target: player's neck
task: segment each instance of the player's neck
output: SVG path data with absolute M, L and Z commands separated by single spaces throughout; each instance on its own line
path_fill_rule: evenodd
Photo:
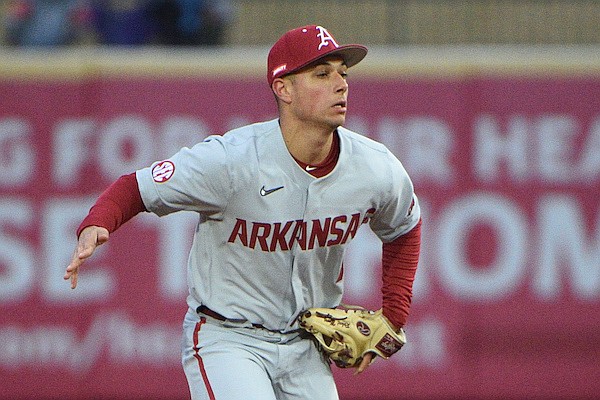
M 280 123 L 282 134 L 288 150 L 294 158 L 308 164 L 315 165 L 319 164 L 325 160 L 331 149 L 333 141 L 333 135 L 335 129 L 312 126 Z

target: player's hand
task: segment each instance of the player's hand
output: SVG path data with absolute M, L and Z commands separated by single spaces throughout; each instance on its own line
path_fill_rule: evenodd
M 372 352 L 367 352 L 369 353 L 366 353 L 362 360 L 360 364 L 356 367 L 354 375 L 357 375 L 365 371 L 366 369 L 370 364 L 373 358 L 376 357 L 376 354 Z M 388 322 L 393 329 L 397 332 L 400 330 L 388 320 Z
M 357 375 L 365 371 L 366 369 L 370 364 L 372 360 L 376 355 L 371 352 L 367 352 L 364 356 L 361 362 L 356 368 L 354 375 Z
M 366 353 L 361 362 L 356 368 L 354 375 L 357 375 L 365 371 L 366 369 L 370 364 L 373 358 L 376 357 L 376 354 L 372 352 L 367 352 L 369 353 Z M 400 330 L 388 320 L 389 323 L 394 330 L 394 331 L 398 332 Z
M 80 234 L 79 239 L 71 261 L 67 268 L 64 276 L 64 280 L 71 280 L 71 288 L 75 289 L 77 285 L 79 268 L 94 252 L 97 247 L 107 242 L 109 238 L 109 233 L 106 228 L 95 226 L 87 226 Z

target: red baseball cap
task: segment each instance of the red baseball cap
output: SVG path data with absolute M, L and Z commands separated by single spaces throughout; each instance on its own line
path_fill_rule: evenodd
M 367 55 L 367 49 L 364 45 L 354 44 L 340 46 L 333 37 L 325 28 L 315 25 L 308 25 L 291 30 L 285 33 L 273 46 L 270 50 L 268 57 L 268 65 L 267 78 L 269 85 L 272 85 L 274 79 L 297 71 L 323 57 L 331 55 L 338 55 L 342 57 L 347 67 L 351 67 L 361 61 Z

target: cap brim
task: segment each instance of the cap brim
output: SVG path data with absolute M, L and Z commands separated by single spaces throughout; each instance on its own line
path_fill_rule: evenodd
M 344 60 L 344 64 L 349 68 L 355 65 L 365 58 L 368 51 L 366 47 L 358 44 L 351 44 L 347 45 L 344 45 L 324 54 L 320 55 L 297 67 L 292 70 L 286 72 L 285 75 L 294 73 L 312 64 L 313 64 L 326 57 L 335 56 L 340 56 Z
M 364 59 L 367 54 L 367 47 L 360 45 L 343 45 L 327 55 L 336 54 L 341 55 L 344 60 L 347 67 L 351 67 L 357 64 Z

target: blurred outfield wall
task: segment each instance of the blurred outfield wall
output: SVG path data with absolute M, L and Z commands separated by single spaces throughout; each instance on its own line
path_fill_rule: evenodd
M 424 242 L 408 331 L 409 344 L 389 362 L 379 361 L 358 378 L 347 371 L 335 370 L 342 399 L 457 398 L 595 398 L 600 391 L 600 332 L 600 94 L 600 49 L 596 47 L 493 47 L 459 46 L 439 48 L 372 48 L 365 61 L 350 70 L 349 127 L 387 144 L 411 174 L 423 206 Z M 186 307 L 185 265 L 195 221 L 194 215 L 184 214 L 161 218 L 145 215 L 125 224 L 86 266 L 78 289 L 72 292 L 61 278 L 75 244 L 74 230 L 98 194 L 118 176 L 170 156 L 180 148 L 242 124 L 275 117 L 276 109 L 264 75 L 267 49 L 242 47 L 210 51 L 182 52 L 153 49 L 73 49 L 62 52 L 0 50 L 0 224 L 0 392 L 0 399 L 187 398 L 187 389 L 179 359 L 180 326 Z M 346 262 L 346 303 L 380 307 L 379 242 L 363 228 L 349 247 Z
M 600 44 L 599 18 L 600 14 L 600 2 L 596 0 L 327 0 L 236 0 L 235 17 L 227 30 L 227 43 L 231 45 L 266 44 L 274 42 L 282 32 L 295 27 L 308 24 L 319 24 L 329 29 L 335 36 L 353 42 L 383 45 L 442 45 L 472 43 L 489 44 Z

